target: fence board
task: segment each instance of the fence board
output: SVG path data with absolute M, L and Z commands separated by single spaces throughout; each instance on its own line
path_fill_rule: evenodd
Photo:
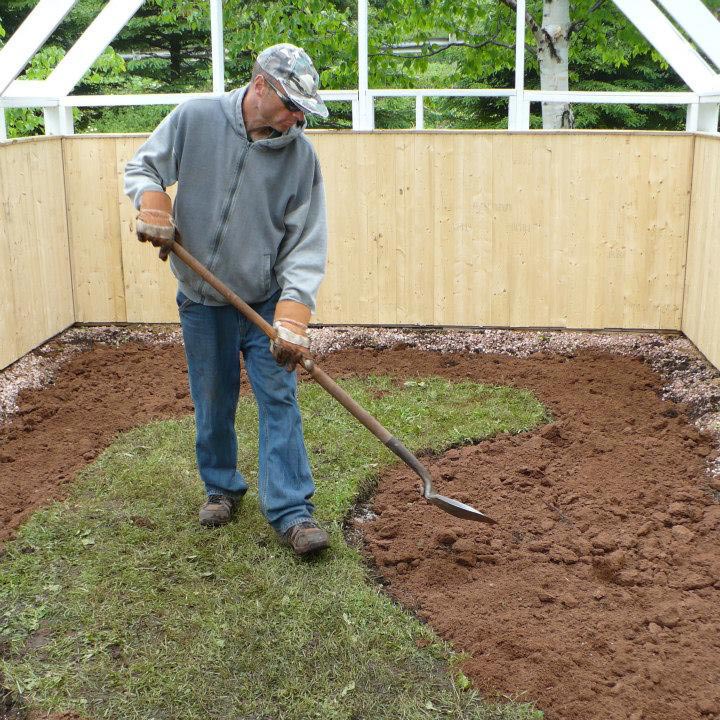
M 68 228 L 72 258 L 76 320 L 80 322 L 121 322 L 127 320 L 120 239 L 120 222 L 117 187 L 118 180 L 116 146 L 123 141 L 112 138 L 74 136 L 63 138 Z
M 135 231 L 135 218 L 136 212 L 128 197 L 124 193 L 123 175 L 126 162 L 131 159 L 144 140 L 144 137 L 120 138 L 116 150 L 117 174 L 117 182 L 114 188 L 116 204 L 119 209 L 120 242 L 124 280 L 127 321 L 132 322 L 178 322 L 178 315 L 175 301 L 176 283 L 168 262 L 163 263 L 158 260 L 158 251 L 149 245 L 139 243 Z M 169 195 L 174 199 L 176 187 L 168 188 Z
M 74 313 L 63 182 L 61 141 L 57 138 L 40 141 L 13 142 L 0 144 L 0 197 L 2 212 L 0 227 L 0 368 L 4 367 L 74 322 Z
M 698 136 L 696 140 L 694 169 L 692 189 L 692 206 L 689 233 L 683 326 L 682 330 L 716 367 L 720 367 L 720 211 L 717 199 L 718 189 L 720 185 L 720 138 Z

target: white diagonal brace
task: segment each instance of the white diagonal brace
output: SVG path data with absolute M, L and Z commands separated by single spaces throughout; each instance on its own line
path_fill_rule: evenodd
M 720 69 L 720 22 L 700 0 L 657 0 L 684 30 L 716 67 Z
M 651 0 L 613 0 L 618 7 L 665 59 L 694 92 L 712 92 L 720 89 L 720 78 L 680 33 L 670 21 Z
M 145 0 L 110 0 L 48 77 L 48 83 L 56 94 L 61 97 L 69 94 L 98 57 L 124 27 Z
M 28 62 L 43 44 L 78 0 L 41 0 L 34 8 L 0 51 L 0 93 L 1 95 L 22 71 Z

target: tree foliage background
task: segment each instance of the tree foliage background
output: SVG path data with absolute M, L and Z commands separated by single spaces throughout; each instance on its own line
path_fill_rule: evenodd
M 369 21 L 370 85 L 376 88 L 511 88 L 514 83 L 514 0 L 371 0 Z M 209 5 L 208 0 L 147 0 L 74 90 L 74 94 L 124 94 L 210 91 L 212 86 Z M 356 3 L 345 0 L 224 0 L 224 19 L 226 88 L 246 83 L 255 56 L 263 47 L 286 40 L 304 46 L 314 60 L 326 89 L 349 89 L 357 86 Z M 569 69 L 570 89 L 661 91 L 685 90 L 686 86 L 609 0 L 570 0 Z M 606 105 L 575 105 L 575 127 L 655 129 L 683 129 L 685 120 L 685 107 Z M 438 98 L 426 100 L 426 127 L 453 128 L 507 128 L 507 99 Z M 102 0 L 80 0 L 25 70 L 24 79 L 44 79 L 106 3 Z M 152 130 L 170 109 L 167 105 L 76 109 L 75 120 L 77 132 L 131 132 Z M 528 0 L 526 31 L 526 88 L 539 89 L 538 43 L 544 0 Z M 385 99 L 376 101 L 377 127 L 413 127 L 414 99 Z M 19 26 L 38 0 L 4 0 L 0 12 L 0 45 Z M 37 110 L 7 110 L 8 129 L 11 136 L 43 133 L 42 113 Z M 350 103 L 331 103 L 331 117 L 323 127 L 350 127 Z M 539 107 L 532 106 L 531 127 L 541 127 Z M 703 0 L 714 13 L 720 13 L 720 0 Z M 408 54 L 398 54 L 398 44 L 411 43 Z

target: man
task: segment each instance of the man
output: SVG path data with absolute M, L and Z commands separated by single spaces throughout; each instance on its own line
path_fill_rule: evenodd
M 328 534 L 312 519 L 314 484 L 308 461 L 296 397 L 295 364 L 310 353 L 307 328 L 326 262 L 326 220 L 322 176 L 314 150 L 304 134 L 306 112 L 325 117 L 329 114 L 318 93 L 319 77 L 308 55 L 298 46 L 282 44 L 265 49 L 257 58 L 249 85 L 219 97 L 190 100 L 176 108 L 157 128 L 126 167 L 125 190 L 139 210 L 137 229 L 139 239 L 161 247 L 160 258 L 168 257 L 168 239 L 174 238 L 279 331 L 271 348 L 266 336 L 173 255 L 170 266 L 178 281 L 177 297 L 196 423 L 196 458 L 208 498 L 198 513 L 202 526 L 216 527 L 228 522 L 248 487 L 237 468 L 237 440 L 234 423 L 240 384 L 240 357 L 242 353 L 259 412 L 259 457 L 258 490 L 261 510 L 282 541 L 301 556 L 327 548 Z M 174 209 L 165 189 L 177 181 Z

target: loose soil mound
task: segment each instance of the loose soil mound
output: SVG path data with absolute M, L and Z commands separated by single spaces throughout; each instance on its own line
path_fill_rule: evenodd
M 720 511 L 704 470 L 712 445 L 687 422 L 682 408 L 658 398 L 659 378 L 638 360 L 585 354 L 569 359 L 546 357 L 509 361 L 498 358 L 423 356 L 405 350 L 364 359 L 363 372 L 395 374 L 402 377 L 434 375 L 530 388 L 550 409 L 556 421 L 537 432 L 501 437 L 426 460 L 439 492 L 472 504 L 500 521 L 496 527 L 460 522 L 431 506 L 417 502 L 417 476 L 400 467 L 383 480 L 371 507 L 377 518 L 360 523 L 368 549 L 390 593 L 472 657 L 463 668 L 481 690 L 536 700 L 549 718 L 657 718 L 682 720 L 720 716 L 720 557 L 717 550 Z M 357 359 L 340 355 L 331 359 L 335 372 L 354 368 Z
M 356 522 L 365 535 L 368 551 L 390 593 L 471 656 L 464 670 L 483 691 L 536 700 L 549 718 L 720 718 L 720 563 L 717 552 L 720 509 L 704 469 L 713 454 L 711 442 L 688 422 L 684 408 L 659 398 L 660 378 L 638 359 L 586 352 L 570 357 L 537 355 L 529 359 L 467 354 L 444 355 L 401 349 L 393 351 L 356 350 L 336 353 L 321 364 L 334 377 L 385 373 L 401 378 L 436 376 L 529 388 L 550 408 L 555 422 L 530 434 L 497 438 L 424 460 L 442 492 L 472 504 L 500 520 L 494 527 L 459 521 L 417 499 L 418 479 L 402 466 L 382 479 L 369 520 Z M 120 432 L 151 420 L 191 412 L 181 347 L 129 344 L 118 347 L 98 346 L 71 359 L 59 372 L 52 387 L 22 393 L 19 412 L 0 432 L 0 537 L 8 538 L 33 509 L 63 495 L 67 483 Z

